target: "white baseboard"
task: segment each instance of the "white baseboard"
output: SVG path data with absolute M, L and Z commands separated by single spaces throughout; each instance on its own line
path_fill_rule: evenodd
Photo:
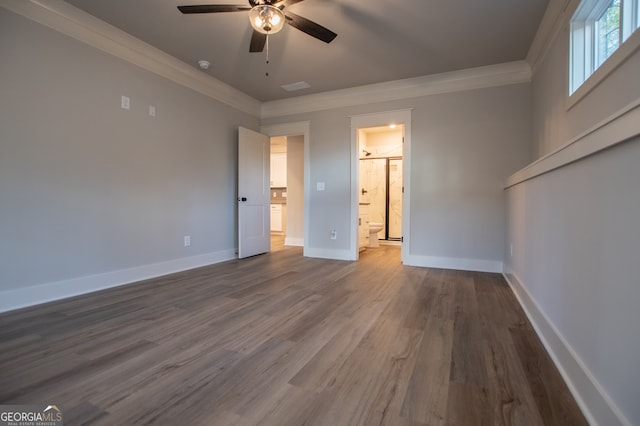
M 284 243 L 285 245 L 290 246 L 299 246 L 303 247 L 304 245 L 304 239 L 302 238 L 300 238 L 286 237 Z
M 503 263 L 500 261 L 495 261 L 475 259 L 455 258 L 414 255 L 408 254 L 403 258 L 403 263 L 407 265 L 414 266 L 434 268 L 484 272 L 503 273 Z
M 0 291 L 0 312 L 8 311 L 70 297 L 105 289 L 133 283 L 143 280 L 229 260 L 236 258 L 235 251 L 231 249 L 195 256 L 177 259 L 126 269 L 31 286 L 3 291 Z
M 590 425 L 595 426 L 632 425 L 608 395 L 576 353 L 540 308 L 516 275 L 509 271 L 504 271 L 504 276 L 523 308 L 528 318 L 566 383 L 575 399 Z

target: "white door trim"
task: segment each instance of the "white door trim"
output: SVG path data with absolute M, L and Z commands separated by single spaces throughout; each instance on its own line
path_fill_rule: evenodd
M 357 260 L 359 255 L 358 244 L 358 219 L 359 205 L 358 186 L 359 166 L 358 143 L 358 128 L 383 126 L 391 124 L 403 124 L 404 128 L 403 167 L 403 182 L 404 188 L 402 218 L 402 227 L 403 241 L 401 247 L 401 260 L 405 264 L 409 254 L 410 240 L 410 197 L 411 147 L 411 109 L 399 110 L 375 113 L 350 116 L 351 122 L 351 221 L 350 251 L 352 260 Z

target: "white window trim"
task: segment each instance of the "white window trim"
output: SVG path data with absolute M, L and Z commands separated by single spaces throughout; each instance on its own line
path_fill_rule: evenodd
M 639 3 L 632 0 L 621 0 L 625 5 L 623 10 L 622 21 L 622 42 L 619 48 L 614 52 L 598 67 L 567 97 L 566 108 L 570 109 L 603 81 L 610 74 L 631 56 L 634 52 L 640 48 L 640 11 L 634 7 Z M 576 12 L 583 22 L 582 27 L 574 25 L 569 34 L 571 38 L 568 68 L 569 89 L 573 88 L 573 81 L 576 73 L 583 73 L 585 67 L 592 67 L 586 63 L 592 60 L 593 49 L 591 45 L 593 41 L 591 37 L 576 37 L 575 31 L 594 31 L 587 26 L 594 24 L 593 20 L 602 13 L 610 1 L 596 0 L 588 0 L 580 3 Z M 576 64 L 573 57 L 575 47 L 584 51 L 582 64 Z

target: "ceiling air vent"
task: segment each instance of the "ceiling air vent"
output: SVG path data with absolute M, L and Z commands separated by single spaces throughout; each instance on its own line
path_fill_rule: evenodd
M 288 92 L 300 90 L 305 89 L 311 87 L 310 84 L 304 81 L 283 85 L 282 84 L 281 88 Z

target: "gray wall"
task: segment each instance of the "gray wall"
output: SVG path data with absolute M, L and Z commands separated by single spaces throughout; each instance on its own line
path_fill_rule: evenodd
M 640 424 L 640 407 L 636 401 L 640 393 L 639 344 L 637 326 L 640 322 L 640 294 L 638 260 L 640 249 L 640 195 L 639 186 L 640 142 L 637 138 L 517 185 L 508 190 L 509 204 L 508 244 L 513 244 L 513 255 L 506 255 L 505 270 L 514 282 L 560 368 L 569 380 L 595 425 Z M 566 27 L 558 36 L 533 78 L 533 133 L 538 155 L 548 154 L 639 98 L 640 51 L 635 54 L 570 110 L 566 108 L 568 43 Z M 640 133 L 640 122 L 634 130 Z
M 528 84 L 509 86 L 434 96 L 416 101 L 412 115 L 411 202 L 411 254 L 438 257 L 501 261 L 504 256 L 504 238 L 506 218 L 503 186 L 505 178 L 530 161 L 530 93 Z
M 0 245 L 0 292 L 184 258 L 233 254 L 236 244 L 235 221 L 237 126 L 258 128 L 258 119 L 236 111 L 209 98 L 0 8 Z M 131 97 L 131 111 L 120 109 L 120 95 Z M 192 246 L 183 248 L 183 235 L 191 235 Z M 148 116 L 148 105 L 157 107 L 157 117 Z
M 263 125 L 309 120 L 311 124 L 310 157 L 310 202 L 308 248 L 325 252 L 349 250 L 350 214 L 350 146 L 351 142 L 350 115 L 412 108 L 411 160 L 411 241 L 410 254 L 414 256 L 431 256 L 443 258 L 485 260 L 502 262 L 504 255 L 504 236 L 506 224 L 505 201 L 503 188 L 506 177 L 531 161 L 530 128 L 530 89 L 528 84 L 513 85 L 439 95 L 296 115 L 267 120 Z M 326 191 L 316 191 L 316 182 L 325 182 Z M 337 229 L 338 240 L 330 240 L 330 229 Z
M 640 139 L 635 139 L 596 155 L 515 186 L 508 191 L 510 217 L 509 238 L 513 247 L 513 257 L 507 261 L 507 271 L 525 290 L 524 296 L 531 299 L 532 312 L 540 311 L 539 327 L 548 342 L 563 340 L 568 348 L 556 348 L 556 356 L 599 425 L 621 424 L 608 412 L 617 410 L 601 407 L 603 400 L 593 393 L 597 383 L 632 424 L 640 424 L 640 408 L 636 402 L 640 391 L 640 368 L 638 364 L 640 349 L 637 326 L 640 322 L 640 296 L 638 256 L 640 252 L 640 192 L 637 187 L 640 180 Z M 573 372 L 581 363 L 585 372 Z M 557 337 L 548 327 L 557 330 Z M 596 383 L 584 378 L 592 377 Z

